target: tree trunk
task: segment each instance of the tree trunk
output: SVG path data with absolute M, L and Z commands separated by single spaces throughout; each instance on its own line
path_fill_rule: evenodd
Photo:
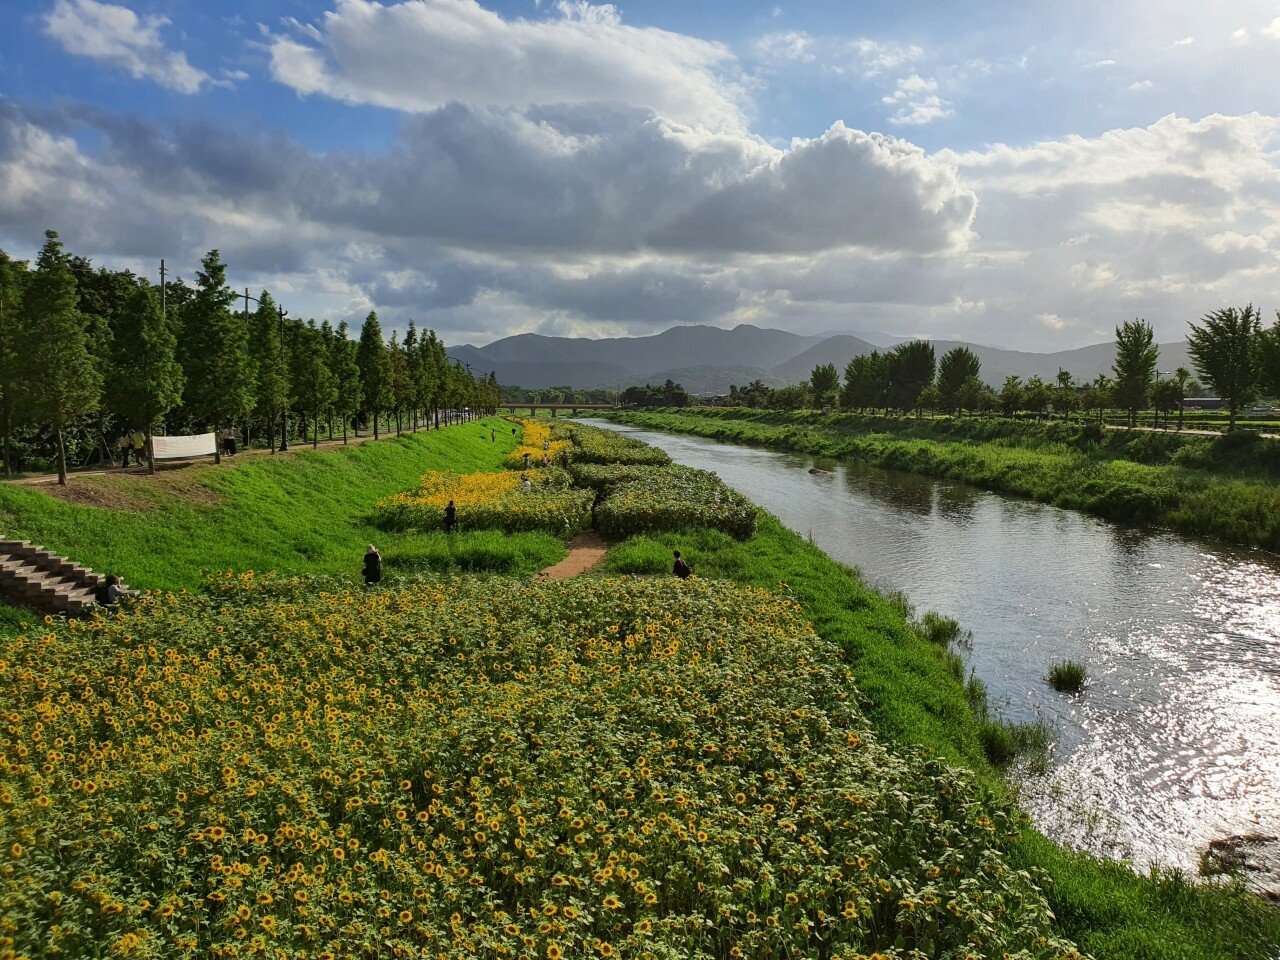
M 148 425 L 146 433 L 146 450 L 148 461 L 148 473 L 153 476 L 156 472 L 155 465 L 155 460 L 153 440 L 153 425 Z
M 1232 432 L 1235 428 L 1238 410 L 1233 406 L 1229 408 L 1229 423 L 1228 432 Z
M 3 433 L 3 467 L 5 476 L 10 476 L 12 472 L 11 437 L 12 427 L 12 414 L 6 401 L 6 408 L 4 412 Z
M 378 413 L 375 409 L 373 416 L 374 438 L 376 441 L 379 437 L 379 420 Z
M 1184 422 L 1185 407 L 1181 401 L 1179 404 L 1178 431 L 1182 431 Z
M 67 483 L 66 456 L 62 427 L 55 427 L 55 437 L 57 456 L 57 463 L 58 483 L 65 487 Z
M 318 407 L 313 407 L 313 434 L 312 441 L 313 449 L 318 448 L 318 437 L 319 415 Z
M 222 461 L 221 454 L 223 440 L 221 434 L 221 429 L 215 425 L 214 434 L 215 432 L 215 465 L 220 465 Z

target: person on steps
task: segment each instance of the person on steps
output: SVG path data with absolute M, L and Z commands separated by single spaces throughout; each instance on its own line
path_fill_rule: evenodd
M 108 576 L 104 585 L 100 590 L 98 600 L 103 606 L 113 606 L 118 604 L 123 597 L 136 595 L 135 591 L 128 590 L 122 582 L 120 577 L 114 574 Z
M 369 586 L 380 583 L 382 577 L 381 570 L 381 559 L 380 554 L 374 544 L 368 544 L 364 557 L 363 574 L 365 585 Z
M 456 508 L 454 500 L 451 499 L 444 510 L 444 529 L 446 533 L 453 533 L 456 527 Z
M 692 575 L 693 571 L 687 562 L 683 559 L 679 550 L 674 550 L 674 555 L 673 574 L 683 580 L 687 579 Z

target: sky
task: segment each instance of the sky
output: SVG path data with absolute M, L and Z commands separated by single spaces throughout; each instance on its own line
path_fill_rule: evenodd
M 0 43 L 0 249 L 32 257 L 48 227 L 93 262 L 156 277 L 160 258 L 187 279 L 207 249 L 220 249 L 234 286 L 269 290 L 297 316 L 356 321 L 375 308 L 388 328 L 416 319 L 454 345 L 528 332 L 587 337 L 653 334 L 679 323 L 754 324 L 808 334 L 871 331 L 1048 351 L 1108 340 L 1119 321 L 1145 316 L 1163 341 L 1183 339 L 1189 322 L 1218 307 L 1255 302 L 1269 318 L 1280 305 L 1280 0 L 1080 0 L 1064 2 L 647 0 L 611 5 L 575 0 L 187 0 L 6 0 Z

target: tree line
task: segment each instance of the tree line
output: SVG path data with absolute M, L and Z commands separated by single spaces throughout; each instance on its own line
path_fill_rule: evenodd
M 982 382 L 980 359 L 967 347 L 954 347 L 937 360 L 933 345 L 927 341 L 907 341 L 883 353 L 876 351 L 851 358 L 841 375 L 834 364 L 817 365 L 806 382 L 774 389 L 757 380 L 743 387 L 731 386 L 727 401 L 731 405 L 771 409 L 838 407 L 848 410 L 912 413 L 928 410 L 955 414 L 997 412 L 1007 415 L 1053 412 L 1064 415 L 1085 411 L 1102 418 L 1104 410 L 1125 410 L 1132 426 L 1143 409 L 1181 417 L 1185 399 L 1202 395 L 1206 388 L 1187 369 L 1179 367 L 1163 380 L 1158 372 L 1159 352 L 1151 325 L 1139 318 L 1116 327 L 1116 355 L 1111 376 L 1101 374 L 1084 384 L 1062 369 L 1054 380 L 1009 376 L 997 390 Z M 1217 310 L 1191 325 L 1187 347 L 1198 377 L 1219 397 L 1234 429 L 1239 413 L 1260 396 L 1280 397 L 1280 310 L 1272 327 L 1264 328 L 1259 310 L 1250 306 Z
M 176 278 L 158 286 L 131 272 L 94 268 L 89 260 L 67 253 L 56 232 L 48 231 L 34 265 L 0 253 L 0 439 L 5 473 L 54 460 L 60 483 L 66 483 L 69 449 L 113 463 L 111 437 L 134 430 L 145 432 L 149 455 L 152 434 L 162 426 L 171 434 L 234 428 L 276 450 L 297 437 L 317 443 L 323 421 L 330 437 L 362 429 L 438 427 L 457 410 L 494 410 L 501 394 L 493 373 L 481 378 L 449 360 L 435 331 L 418 331 L 411 320 L 404 334 L 385 341 L 376 312 L 370 312 L 354 341 L 346 325 L 290 318 L 266 290 L 255 297 L 235 293 L 227 284 L 227 268 L 216 249 L 205 255 L 192 286 Z

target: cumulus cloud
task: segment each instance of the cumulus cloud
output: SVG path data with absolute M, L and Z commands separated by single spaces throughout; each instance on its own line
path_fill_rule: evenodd
M 1261 28 L 1260 32 L 1265 36 L 1271 39 L 1280 40 L 1280 17 L 1276 17 L 1265 27 Z
M 411 0 L 388 5 L 374 0 L 342 0 L 316 24 L 296 24 L 293 32 L 269 38 L 271 76 L 304 95 L 317 94 L 353 103 L 366 103 L 408 111 L 428 111 L 455 101 L 475 106 L 523 109 L 533 105 L 608 102 L 643 107 L 664 116 L 717 129 L 740 129 L 743 124 L 743 99 L 735 81 L 737 60 L 726 46 L 663 30 L 628 26 L 611 5 L 560 2 L 553 17 L 541 19 L 506 19 L 471 0 Z
M 882 98 L 882 104 L 898 108 L 889 118 L 891 123 L 902 125 L 923 125 L 938 120 L 954 116 L 955 112 L 951 104 L 941 98 L 938 93 L 938 86 L 935 80 L 912 74 L 897 81 L 896 91 Z
M 45 32 L 71 53 L 91 58 L 126 71 L 135 78 L 151 80 L 165 87 L 187 94 L 197 93 L 211 78 L 207 73 L 192 66 L 183 52 L 167 50 L 159 32 L 170 21 L 162 16 L 140 17 L 127 7 L 90 0 L 58 0 L 44 18 Z

